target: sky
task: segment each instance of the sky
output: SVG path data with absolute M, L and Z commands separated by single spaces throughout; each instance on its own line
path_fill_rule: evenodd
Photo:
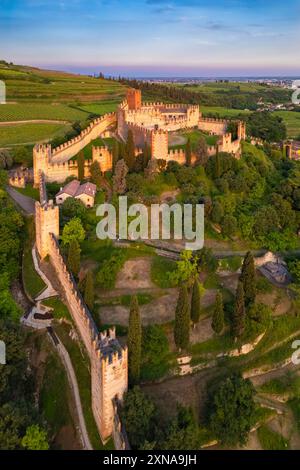
M 96 73 L 101 71 L 106 74 L 132 76 L 212 76 L 258 76 L 273 75 L 300 76 L 300 0 L 139 0 L 0 0 L 0 58 L 14 63 L 39 66 L 82 73 Z

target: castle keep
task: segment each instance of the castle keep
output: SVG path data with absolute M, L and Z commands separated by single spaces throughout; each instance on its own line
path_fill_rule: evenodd
M 33 152 L 34 184 L 37 188 L 39 184 L 39 172 L 42 171 L 47 182 L 64 182 L 69 175 L 77 177 L 78 173 L 77 161 L 71 159 L 87 145 L 98 137 L 104 136 L 106 132 L 113 132 L 117 139 L 124 141 L 127 139 L 128 131 L 132 131 L 136 147 L 136 155 L 142 152 L 143 147 L 147 144 L 151 150 L 151 157 L 157 159 L 172 160 L 182 164 L 186 162 L 184 149 L 169 150 L 169 133 L 181 130 L 195 128 L 211 134 L 219 136 L 218 144 L 208 147 L 208 157 L 216 154 L 217 150 L 232 153 L 239 159 L 241 152 L 241 141 L 246 138 L 246 128 L 244 122 L 238 120 L 238 136 L 236 140 L 232 140 L 232 134 L 227 132 L 228 121 L 223 119 L 203 118 L 198 105 L 154 103 L 142 103 L 141 90 L 129 89 L 125 100 L 119 105 L 116 113 L 108 113 L 94 121 L 76 137 L 54 149 L 49 145 L 35 145 Z M 107 146 L 100 147 L 92 146 L 92 160 L 86 160 L 84 169 L 85 177 L 90 176 L 90 166 L 96 160 L 99 164 L 103 173 L 112 169 L 112 152 Z M 192 163 L 196 157 L 192 156 Z
M 120 425 L 116 426 L 116 402 L 121 401 L 124 393 L 128 387 L 128 368 L 127 347 L 122 347 L 116 337 L 114 327 L 107 332 L 100 333 L 87 307 L 84 302 L 71 273 L 69 272 L 59 246 L 58 240 L 59 236 L 59 209 L 52 201 L 47 199 L 43 174 L 39 173 L 40 202 L 36 202 L 35 209 L 36 244 L 37 250 L 41 259 L 48 256 L 63 289 L 71 315 L 89 356 L 91 365 L 91 388 L 92 410 L 102 441 L 106 442 L 112 435 L 114 437 L 115 447 L 119 449 L 125 449 L 125 443 L 120 429 Z

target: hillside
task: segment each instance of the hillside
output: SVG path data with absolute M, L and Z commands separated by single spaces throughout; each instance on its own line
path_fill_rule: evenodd
M 70 124 L 76 121 L 85 122 L 91 114 L 102 114 L 116 110 L 117 104 L 124 98 L 126 87 L 120 83 L 88 76 L 48 70 L 43 70 L 38 68 L 8 64 L 2 61 L 0 65 L 0 80 L 5 81 L 7 104 L 0 106 L 0 146 L 8 146 L 22 144 L 32 144 L 36 142 L 63 136 L 70 128 Z M 16 128 L 15 121 L 21 122 Z M 25 123 L 20 121 L 32 121 Z M 38 122 L 45 120 L 49 122 Z

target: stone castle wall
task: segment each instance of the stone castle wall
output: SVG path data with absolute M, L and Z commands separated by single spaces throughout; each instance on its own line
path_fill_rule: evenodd
M 223 119 L 206 118 L 202 117 L 199 119 L 198 128 L 204 132 L 208 132 L 215 135 L 222 135 L 226 133 L 228 125 L 228 121 Z
M 102 441 L 106 442 L 110 436 L 117 436 L 118 432 L 114 428 L 116 422 L 113 401 L 115 399 L 121 400 L 128 387 L 128 366 L 127 347 L 119 347 L 116 353 L 109 347 L 110 341 L 115 341 L 115 330 L 111 329 L 108 333 L 100 333 L 88 309 L 85 304 L 72 275 L 68 270 L 64 258 L 61 253 L 58 241 L 59 233 L 59 209 L 41 193 L 41 200 L 46 200 L 43 204 L 36 202 L 35 212 L 36 244 L 41 260 L 48 255 L 63 289 L 70 313 L 87 351 L 91 362 L 91 386 L 92 408 L 94 416 Z M 41 173 L 40 189 L 44 185 L 43 177 Z
M 117 118 L 115 113 L 108 113 L 95 120 L 85 129 L 80 133 L 80 135 L 61 145 L 57 147 L 52 150 L 52 157 L 58 160 L 64 159 L 68 160 L 76 155 L 93 140 L 94 140 L 107 130 L 108 127 L 116 123 Z

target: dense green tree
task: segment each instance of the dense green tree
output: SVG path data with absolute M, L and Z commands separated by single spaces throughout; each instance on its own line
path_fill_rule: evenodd
M 6 149 L 0 149 L 0 168 L 3 169 L 9 169 L 12 167 L 13 163 L 13 158 L 10 152 Z
M 135 163 L 135 145 L 134 140 L 133 133 L 131 129 L 129 129 L 126 142 L 126 163 L 128 167 L 129 171 L 132 171 L 134 167 Z
M 212 321 L 212 329 L 218 334 L 219 334 L 223 331 L 224 327 L 224 315 L 223 300 L 222 295 L 220 291 L 218 291 L 216 297 L 216 301 L 213 314 Z
M 209 421 L 211 430 L 220 441 L 227 446 L 244 445 L 251 429 L 254 423 L 255 415 L 255 408 L 254 397 L 255 391 L 252 383 L 248 380 L 243 379 L 240 375 L 236 374 L 219 383 L 217 389 L 212 391 L 211 406 Z
M 191 319 L 194 325 L 199 321 L 201 310 L 201 302 L 200 289 L 200 285 L 198 279 L 195 279 L 193 286 L 191 302 Z
M 86 304 L 90 310 L 93 310 L 94 306 L 94 280 L 92 271 L 88 271 L 85 280 L 84 296 L 84 300 Z
M 96 161 L 92 163 L 90 167 L 90 178 L 93 183 L 98 187 L 96 188 L 100 188 L 103 180 L 102 173 L 99 162 L 97 161 Z
M 38 425 L 31 425 L 26 429 L 26 433 L 21 442 L 23 447 L 29 450 L 48 450 L 49 446 L 47 438 L 47 434 L 45 430 L 41 429 Z
M 256 290 L 256 281 L 255 270 L 254 259 L 252 254 L 249 250 L 246 255 L 243 262 L 240 279 L 243 285 L 245 301 L 245 305 L 248 306 L 255 302 Z
M 222 230 L 223 234 L 228 237 L 232 237 L 236 232 L 238 227 L 237 226 L 237 218 L 232 215 L 225 215 L 221 222 Z
M 83 227 L 79 218 L 75 217 L 76 218 L 73 218 L 64 226 L 63 231 L 61 238 L 64 245 L 68 245 L 74 240 L 80 243 L 84 240 L 85 236 L 85 232 Z
M 84 179 L 84 169 L 85 159 L 83 151 L 80 151 L 77 156 L 78 174 L 78 180 L 82 182 Z
M 125 394 L 121 415 L 131 446 L 136 449 L 141 447 L 146 441 L 151 442 L 155 436 L 154 435 L 154 421 L 156 413 L 156 408 L 152 401 L 143 393 L 139 387 L 136 386 Z
M 162 442 L 161 447 L 164 450 L 195 450 L 200 449 L 200 431 L 193 413 L 192 409 L 179 406 L 176 418 L 173 419 L 166 432 L 167 435 L 165 440 Z
M 219 202 L 218 200 L 213 203 L 213 206 L 211 214 L 211 220 L 215 223 L 220 224 L 224 216 L 224 210 L 222 205 L 220 201 Z
M 67 263 L 70 270 L 77 278 L 80 268 L 80 255 L 81 251 L 80 246 L 77 240 L 76 239 L 72 239 L 69 245 L 68 250 L 68 254 Z
M 0 406 L 0 450 L 13 450 L 21 448 L 21 437 L 24 433 L 27 425 L 29 421 L 27 416 L 23 413 L 22 413 L 20 409 L 14 402 L 10 402 Z
M 128 370 L 129 378 L 131 383 L 137 383 L 140 377 L 141 359 L 142 335 L 142 331 L 140 314 L 137 296 L 133 296 L 131 300 L 129 317 L 128 334 L 127 342 L 128 348 Z
M 13 157 L 14 163 L 23 165 L 26 167 L 31 167 L 32 165 L 32 158 L 33 160 L 32 152 L 30 148 L 30 145 L 29 147 L 21 146 L 16 146 L 13 150 Z
M 198 265 L 198 269 L 201 271 L 211 272 L 215 272 L 218 267 L 218 261 L 214 255 L 212 250 L 211 248 L 203 247 L 202 249 L 196 252 L 196 257 Z
M 7 171 L 6 171 L 2 169 L 0 169 L 0 188 L 2 188 L 2 189 L 6 187 L 8 183 L 8 175 Z
M 187 166 L 191 166 L 192 158 L 192 151 L 190 138 L 188 138 L 185 146 L 185 150 L 186 164 Z
M 235 301 L 233 317 L 232 322 L 232 329 L 233 335 L 235 338 L 239 338 L 243 333 L 245 328 L 245 305 L 244 292 L 243 285 L 241 281 L 239 281 L 238 284 Z
M 184 282 L 187 287 L 192 287 L 194 281 L 198 274 L 198 261 L 197 257 L 194 257 L 192 252 L 188 250 L 184 250 L 180 256 L 180 260 L 176 262 L 176 270 L 170 273 L 169 274 L 169 278 L 172 284 L 180 285 Z
M 70 197 L 68 197 L 63 203 L 61 206 L 61 211 L 64 221 L 68 221 L 74 218 L 75 217 L 79 218 L 83 224 L 87 217 L 87 209 L 83 202 L 79 199 Z
M 142 342 L 142 366 L 141 377 L 142 379 L 151 380 L 159 378 L 165 375 L 169 369 L 169 344 L 168 339 L 161 325 L 150 325 L 143 329 Z
M 180 289 L 177 303 L 175 315 L 174 336 L 175 344 L 179 350 L 184 349 L 188 346 L 189 342 L 190 332 L 190 310 L 188 294 L 187 288 L 184 284 Z
M 258 112 L 252 113 L 247 116 L 247 133 L 252 136 L 260 138 L 269 142 L 279 142 L 286 139 L 287 131 L 286 126 L 282 118 L 271 113 L 266 111 L 267 112 Z

